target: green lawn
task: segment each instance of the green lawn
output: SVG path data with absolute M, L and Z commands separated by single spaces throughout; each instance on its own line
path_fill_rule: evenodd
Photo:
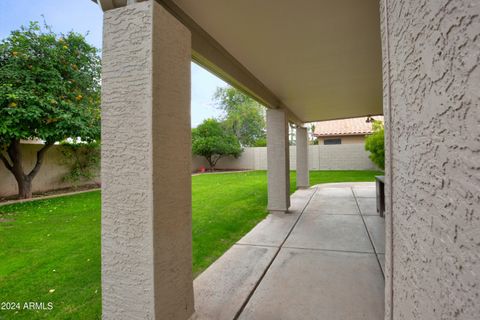
M 0 310 L 0 319 L 100 319 L 101 311 L 100 258 L 100 191 L 0 207 L 0 302 L 20 302 L 21 306 L 26 302 L 53 302 L 54 308 L 50 311 L 37 311 L 23 310 L 19 312 Z M 266 216 L 267 192 L 266 171 L 255 171 L 254 172 L 198 175 L 192 177 L 193 203 L 193 269 L 196 276 L 201 272 L 262 219 Z M 327 182 L 374 181 L 375 171 L 312 171 L 310 179 L 312 185 Z M 295 190 L 295 172 L 291 173 L 291 192 Z

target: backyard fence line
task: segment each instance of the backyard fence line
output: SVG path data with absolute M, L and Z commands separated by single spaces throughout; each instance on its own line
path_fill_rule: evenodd
M 341 145 L 310 145 L 308 150 L 309 152 L 309 170 L 373 170 L 377 168 L 370 160 L 363 144 L 345 144 Z M 50 149 L 45 156 L 44 163 L 39 173 L 34 179 L 32 188 L 34 192 L 41 192 L 71 187 L 72 184 L 63 180 L 63 177 L 69 172 L 69 168 L 64 164 L 62 152 L 60 150 L 61 146 L 57 145 Z M 240 157 L 236 159 L 231 157 L 224 158 L 218 161 L 217 169 L 230 169 L 263 170 L 267 169 L 267 147 L 257 147 L 255 148 L 246 148 Z M 17 184 L 13 176 L 4 166 L 0 164 L 0 197 L 10 196 L 17 194 Z M 36 157 L 36 151 L 42 146 L 38 144 L 21 144 L 23 155 L 25 170 L 31 169 L 34 165 Z M 192 156 L 192 172 L 198 171 L 200 167 L 208 168 L 208 164 L 204 158 L 196 156 Z M 296 170 L 296 150 L 295 146 L 290 146 L 290 169 Z M 93 184 L 100 184 L 100 176 L 98 173 L 98 177 L 90 181 L 84 181 L 77 186 Z
M 64 181 L 64 177 L 70 172 L 70 168 L 65 164 L 64 157 L 61 151 L 62 145 L 55 145 L 49 149 L 45 155 L 41 169 L 33 180 L 32 187 L 32 192 L 42 192 L 73 187 L 73 183 Z M 12 196 L 17 194 L 17 183 L 13 175 L 0 162 L 0 197 Z M 21 147 L 23 158 L 23 164 L 26 172 L 28 172 L 34 167 L 36 160 L 36 152 L 44 145 L 33 143 L 22 143 Z M 99 174 L 94 179 L 77 183 L 77 186 L 100 184 Z
M 374 170 L 378 169 L 369 158 L 369 154 L 365 149 L 363 144 L 342 144 L 340 145 L 311 145 L 308 147 L 309 165 L 309 170 Z M 220 159 L 217 165 L 217 169 L 236 169 L 267 170 L 267 147 L 256 147 L 254 148 L 246 148 L 240 157 L 236 159 L 232 157 Z M 203 166 L 208 168 L 208 164 L 203 157 L 193 156 L 192 169 L 194 172 Z M 296 146 L 290 146 L 290 170 L 296 170 Z

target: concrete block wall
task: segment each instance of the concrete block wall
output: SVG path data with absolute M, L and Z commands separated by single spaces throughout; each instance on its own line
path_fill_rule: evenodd
M 218 166 L 219 168 L 236 169 L 242 169 L 246 168 L 249 169 L 253 167 L 254 167 L 255 159 L 255 149 L 253 148 L 245 148 L 244 151 L 240 157 L 236 159 L 231 157 L 223 158 L 219 160 Z
M 369 154 L 364 148 L 364 144 L 347 144 L 343 145 L 310 145 L 308 150 L 309 154 L 309 170 L 376 170 L 376 167 L 369 158 Z M 267 147 L 258 147 L 256 148 L 246 148 L 241 156 L 237 159 L 229 157 L 219 160 L 216 168 L 223 169 L 240 169 L 263 170 L 267 170 Z M 201 157 L 194 157 L 192 170 L 196 171 L 199 167 L 204 166 L 208 168 L 208 163 Z M 290 166 L 291 170 L 296 170 L 296 146 L 290 146 Z
M 370 160 L 363 144 L 348 144 L 343 145 L 309 145 L 309 170 L 376 170 L 375 166 Z M 61 146 L 55 146 L 47 152 L 42 168 L 33 183 L 33 192 L 40 192 L 63 188 L 71 187 L 72 185 L 62 180 L 64 175 L 68 173 L 68 167 L 62 164 L 62 155 L 60 150 Z M 216 168 L 223 169 L 234 169 L 267 170 L 267 147 L 258 147 L 256 148 L 246 148 L 240 157 L 237 159 L 230 157 L 219 160 Z M 0 163 L 0 197 L 14 195 L 18 192 L 15 180 L 12 174 Z M 40 148 L 40 145 L 30 144 L 23 144 L 22 148 L 24 152 L 24 162 L 27 169 L 33 167 L 37 150 Z M 197 171 L 201 167 L 209 168 L 207 161 L 203 157 L 192 156 L 192 172 Z M 290 146 L 290 166 L 291 170 L 296 170 L 296 146 Z M 90 184 L 95 183 L 100 184 L 100 177 L 90 181 L 86 181 L 81 184 Z
M 267 148 L 265 147 L 260 147 L 258 148 L 254 148 L 254 154 L 255 158 L 254 167 L 255 170 L 266 170 L 268 169 L 267 164 Z
M 461 320 L 480 319 L 480 101 L 480 1 L 453 0 L 419 1 L 381 0 L 382 40 L 384 63 L 384 107 L 387 147 L 386 223 L 387 227 L 386 250 L 386 319 L 401 320 L 419 319 L 426 320 L 450 319 Z
M 34 192 L 42 192 L 57 189 L 71 187 L 73 184 L 63 181 L 63 177 L 69 172 L 69 167 L 63 164 L 63 156 L 61 152 L 61 146 L 55 145 L 46 152 L 42 167 L 36 177 L 34 178 L 32 188 Z M 5 167 L 2 162 L 0 164 L 0 197 L 15 195 L 18 193 L 17 183 L 13 175 Z M 21 149 L 23 153 L 23 161 L 25 170 L 30 171 L 33 167 L 36 160 L 36 152 L 43 146 L 39 144 L 22 144 Z M 80 185 L 97 183 L 100 184 L 100 177 L 99 177 L 91 181 L 86 181 L 79 184 Z
M 341 145 L 322 145 L 316 146 L 318 150 L 319 168 L 321 170 L 350 170 L 354 169 L 359 170 L 374 170 L 376 167 L 369 158 L 369 153 L 364 148 L 364 144 L 343 144 Z

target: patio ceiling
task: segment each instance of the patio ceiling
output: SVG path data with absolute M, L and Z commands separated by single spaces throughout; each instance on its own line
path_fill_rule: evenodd
M 228 82 L 246 91 L 268 107 L 288 109 L 290 120 L 297 122 L 308 122 L 382 114 L 382 76 L 380 26 L 380 16 L 378 0 L 338 0 L 334 1 L 320 0 L 249 0 L 235 1 L 213 0 L 156 0 L 187 26 L 192 32 L 193 59 Z M 103 7 L 115 7 L 127 0 L 103 0 Z
M 185 0 L 173 0 L 177 5 L 261 82 L 279 100 L 303 122 L 382 114 L 382 90 L 381 47 L 378 0 L 338 0 L 334 1 L 320 0 L 304 0 L 300 1 L 282 0 L 244 0 L 240 1 L 206 0 L 199 1 Z

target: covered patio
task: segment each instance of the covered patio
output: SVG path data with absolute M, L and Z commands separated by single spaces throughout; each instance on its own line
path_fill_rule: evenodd
M 104 11 L 104 32 L 102 68 L 102 295 L 103 319 L 156 319 L 183 320 L 209 313 L 244 318 L 273 318 L 281 312 L 282 317 L 304 319 L 319 311 L 343 320 L 365 315 L 364 319 L 381 319 L 384 305 L 385 319 L 471 319 L 478 316 L 480 287 L 478 277 L 479 196 L 478 172 L 479 94 L 480 5 L 474 1 L 440 1 L 350 0 L 328 1 L 251 0 L 237 1 L 209 0 L 96 0 Z M 245 266 L 252 280 L 237 299 L 238 289 L 229 286 L 230 277 L 214 280 L 212 272 L 221 277 L 229 273 L 211 271 L 221 267 L 221 261 L 196 280 L 194 293 L 191 254 L 191 171 L 190 64 L 192 60 L 267 106 L 268 208 L 272 216 L 226 254 L 222 260 L 252 252 L 243 262 L 258 260 L 256 266 Z M 384 226 L 373 222 L 379 218 L 367 214 L 370 204 L 352 187 L 327 192 L 325 188 L 309 189 L 306 122 L 374 115 L 385 113 L 385 300 L 381 299 L 383 280 L 379 262 L 383 261 L 376 231 Z M 288 123 L 296 124 L 296 147 L 297 189 L 305 189 L 290 199 Z M 280 228 L 275 239 L 262 238 L 261 228 Z M 219 309 L 216 289 L 224 291 L 225 306 Z M 356 229 L 345 238 L 337 239 L 348 228 Z M 289 298 L 296 302 L 295 308 L 289 309 Z M 197 293 L 215 287 L 210 293 Z
M 238 242 L 194 281 L 196 319 L 332 319 L 360 319 L 379 320 L 384 318 L 384 219 L 379 216 L 375 207 L 375 183 L 341 183 L 320 185 L 297 191 L 291 196 L 292 204 L 288 214 L 271 214 Z
M 234 2 L 215 1 L 149 1 L 106 0 L 98 2 L 104 11 L 104 33 L 102 67 L 102 293 L 104 318 L 121 319 L 186 319 L 195 313 L 191 255 L 191 192 L 190 63 L 192 59 L 238 88 L 249 94 L 267 107 L 268 210 L 274 215 L 285 215 L 285 221 L 300 215 L 298 199 L 290 199 L 288 123 L 296 125 L 296 151 L 297 189 L 309 188 L 307 130 L 304 124 L 310 121 L 382 114 L 381 53 L 378 3 L 373 0 L 362 2 L 346 0 L 337 3 L 308 1 L 299 7 L 290 1 Z M 297 215 L 287 212 L 298 210 Z

